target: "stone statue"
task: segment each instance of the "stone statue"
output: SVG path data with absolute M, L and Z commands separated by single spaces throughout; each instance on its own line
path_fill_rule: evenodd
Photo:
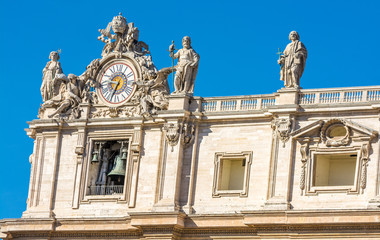
M 41 94 L 44 102 L 54 97 L 54 80 L 57 74 L 63 73 L 62 72 L 62 70 L 60 62 L 58 62 L 59 58 L 59 56 L 58 52 L 54 51 L 52 51 L 49 56 L 49 59 L 52 59 L 47 64 L 43 70 L 43 79 L 41 87 Z
M 280 80 L 284 81 L 285 88 L 298 88 L 300 84 L 300 79 L 304 71 L 307 57 L 307 50 L 303 43 L 299 39 L 299 34 L 295 31 L 291 31 L 288 39 L 292 41 L 286 47 L 278 62 L 281 66 L 280 76 L 281 74 Z
M 166 110 L 168 106 L 168 96 L 170 91 L 169 86 L 167 80 L 168 75 L 172 72 L 172 68 L 164 68 L 156 73 L 151 73 L 150 78 L 152 80 L 144 81 L 137 81 L 136 84 L 140 89 L 139 94 L 141 109 L 142 107 L 141 115 L 146 116 L 146 115 L 150 116 L 151 114 L 155 114 L 157 110 Z
M 41 107 L 43 110 L 47 107 L 56 107 L 57 109 L 47 117 L 51 118 L 58 114 L 62 113 L 71 114 L 75 118 L 79 118 L 79 111 L 78 106 L 81 101 L 80 94 L 80 88 L 78 87 L 77 76 L 73 74 L 68 74 L 68 81 L 66 84 L 62 83 L 58 95 L 45 102 Z
M 174 83 L 175 90 L 172 94 L 193 94 L 194 90 L 194 84 L 196 76 L 198 71 L 199 55 L 192 49 L 191 44 L 191 40 L 189 36 L 185 36 L 182 41 L 183 48 L 177 51 L 177 53 L 171 52 L 170 56 L 174 59 L 178 59 L 178 62 L 174 69 L 176 71 Z M 175 45 L 168 47 L 173 50 L 174 46 Z
M 100 63 L 99 64 L 99 59 L 95 59 L 88 65 L 85 72 L 78 77 L 79 82 L 80 82 L 79 86 L 81 86 L 80 89 L 80 95 L 82 99 L 82 102 L 87 103 L 93 103 L 97 104 L 98 102 L 97 96 L 93 90 L 95 88 L 96 84 L 95 77 L 96 77 L 96 73 L 99 67 Z
M 97 38 L 106 44 L 103 49 L 102 56 L 103 57 L 113 52 L 117 53 L 120 57 L 122 53 L 127 52 L 133 52 L 138 55 L 142 55 L 149 54 L 149 48 L 147 44 L 141 41 L 138 41 L 139 35 L 139 31 L 137 27 L 134 27 L 134 22 L 128 23 L 127 22 L 126 18 L 121 15 L 121 12 L 119 15 L 114 17 L 112 21 L 107 25 L 106 29 L 99 29 L 101 35 Z M 115 34 L 110 33 L 112 29 Z

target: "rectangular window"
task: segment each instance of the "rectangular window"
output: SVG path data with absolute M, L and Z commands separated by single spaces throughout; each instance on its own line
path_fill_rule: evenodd
M 350 186 L 354 185 L 355 181 L 356 170 L 357 160 L 357 154 L 348 153 L 350 154 L 314 154 L 314 173 L 313 186 Z
M 213 197 L 230 196 L 237 196 L 246 197 L 248 193 L 248 187 L 250 166 L 252 161 L 252 152 L 239 152 L 235 153 L 223 152 L 215 153 L 215 159 L 214 161 L 215 165 L 214 174 L 213 193 Z

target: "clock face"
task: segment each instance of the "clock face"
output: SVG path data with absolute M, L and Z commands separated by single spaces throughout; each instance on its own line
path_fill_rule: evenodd
M 136 75 L 133 70 L 128 64 L 122 63 L 116 63 L 106 68 L 102 75 L 100 79 L 100 97 L 107 103 L 112 104 L 119 105 L 129 100 L 132 96 L 135 90 L 136 86 L 134 83 L 136 80 Z

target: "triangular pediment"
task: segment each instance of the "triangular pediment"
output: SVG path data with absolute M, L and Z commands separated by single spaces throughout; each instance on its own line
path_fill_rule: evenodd
M 303 137 L 316 135 L 317 132 L 320 132 L 320 129 L 324 122 L 323 120 L 319 120 L 292 132 L 290 135 L 294 138 L 301 138 Z
M 313 137 L 317 137 L 321 136 L 321 132 L 323 133 L 326 129 L 334 124 L 338 123 L 350 128 L 355 135 L 357 134 L 363 136 L 363 135 L 372 138 L 376 136 L 377 136 L 378 132 L 368 127 L 362 125 L 358 123 L 348 120 L 337 118 L 333 118 L 335 119 L 318 120 L 291 133 L 291 136 L 296 139 L 298 138 Z

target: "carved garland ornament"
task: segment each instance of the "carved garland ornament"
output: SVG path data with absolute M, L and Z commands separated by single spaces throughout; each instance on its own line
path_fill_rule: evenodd
M 309 143 L 307 142 L 302 145 L 300 150 L 301 156 L 301 160 L 302 164 L 301 168 L 300 183 L 300 189 L 303 190 L 305 189 L 305 185 L 306 169 L 308 159 L 309 151 Z

